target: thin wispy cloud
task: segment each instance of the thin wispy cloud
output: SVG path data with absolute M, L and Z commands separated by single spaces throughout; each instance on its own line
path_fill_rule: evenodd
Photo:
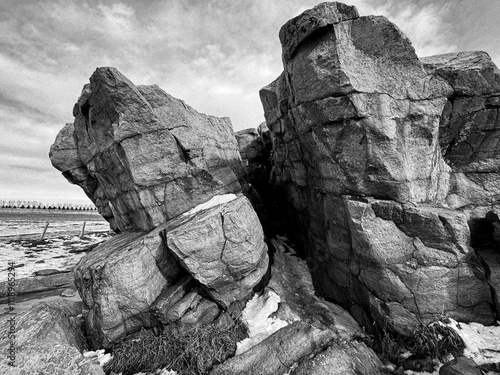
M 247 1 L 217 0 L 149 0 L 137 1 L 49 0 L 45 1 L 26 0 L 0 3 L 0 125 L 3 133 L 0 139 L 0 152 L 3 162 L 0 166 L 0 198 L 79 201 L 87 199 L 79 188 L 71 186 L 50 164 L 47 151 L 64 123 L 73 121 L 72 108 L 83 86 L 98 66 L 114 66 L 137 84 L 157 84 L 170 94 L 184 100 L 200 112 L 231 118 L 235 130 L 256 126 L 265 119 L 257 91 L 276 78 L 282 70 L 278 31 L 286 21 L 320 2 L 307 0 L 259 0 Z M 357 7 L 362 15 L 384 15 L 397 24 L 413 42 L 415 49 L 420 56 L 459 50 L 484 49 L 499 63 L 500 48 L 488 34 L 497 35 L 499 30 L 494 15 L 499 13 L 500 2 L 484 0 L 473 2 L 462 0 L 354 0 L 346 2 Z

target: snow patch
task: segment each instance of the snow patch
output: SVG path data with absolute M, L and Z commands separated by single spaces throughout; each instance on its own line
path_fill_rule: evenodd
M 477 323 L 460 323 L 450 318 L 450 322 L 448 326 L 455 330 L 465 343 L 464 356 L 472 359 L 479 365 L 490 363 L 496 363 L 500 362 L 500 326 L 487 326 Z
M 229 202 L 237 198 L 238 197 L 234 194 L 226 194 L 222 195 L 219 195 L 212 198 L 208 201 L 195 207 L 183 214 L 183 215 L 188 216 L 215 206 Z
M 256 294 L 247 304 L 242 313 L 242 321 L 247 326 L 249 337 L 237 343 L 236 355 L 242 354 L 268 337 L 280 329 L 288 325 L 289 323 L 278 318 L 273 318 L 269 316 L 277 311 L 281 301 L 280 296 L 270 289 L 266 288 L 265 292 L 260 296 Z
M 82 355 L 86 358 L 95 358 L 101 367 L 105 365 L 107 363 L 112 359 L 112 355 L 109 353 L 106 354 L 104 349 L 99 349 L 101 350 L 93 351 L 85 351 Z

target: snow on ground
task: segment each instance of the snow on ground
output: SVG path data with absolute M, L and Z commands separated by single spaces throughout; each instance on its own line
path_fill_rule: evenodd
M 0 241 L 0 273 L 6 270 L 9 262 L 13 262 L 16 266 L 16 277 L 20 278 L 32 276 L 33 272 L 42 269 L 51 269 L 64 270 L 73 267 L 85 254 L 86 250 L 105 240 L 110 236 L 106 233 L 91 233 L 81 238 L 77 236 L 67 235 L 46 238 L 44 241 L 30 240 L 18 240 Z
M 212 198 L 208 201 L 193 208 L 187 212 L 182 215 L 186 216 L 189 216 L 197 212 L 205 210 L 215 206 L 229 202 L 237 198 L 238 197 L 234 194 L 222 194 L 224 195 L 219 195 Z
M 477 323 L 460 323 L 450 318 L 451 323 L 447 324 L 458 333 L 464 342 L 466 347 L 464 351 L 464 356 L 472 359 L 479 365 L 490 363 L 500 363 L 500 326 L 487 326 Z
M 239 355 L 253 347 L 280 329 L 288 325 L 286 321 L 269 316 L 277 311 L 281 300 L 279 296 L 272 290 L 267 287 L 262 295 L 255 295 L 247 304 L 242 313 L 242 321 L 247 326 L 249 337 L 237 343 L 237 350 L 235 355 Z

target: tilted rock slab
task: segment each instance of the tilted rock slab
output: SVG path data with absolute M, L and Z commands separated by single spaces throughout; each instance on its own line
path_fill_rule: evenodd
M 421 322 L 425 323 L 444 313 L 465 321 L 495 322 L 491 295 L 484 279 L 484 270 L 472 260 L 466 216 L 459 212 L 440 208 L 445 202 L 456 177 L 442 155 L 443 143 L 440 139 L 444 111 L 463 79 L 454 82 L 429 60 L 425 65 L 419 60 L 411 43 L 396 26 L 383 17 L 359 17 L 356 8 L 339 3 L 322 3 L 286 23 L 280 31 L 284 71 L 279 78 L 260 91 L 267 124 L 272 134 L 275 179 L 294 209 L 290 229 L 303 244 L 318 292 L 347 306 L 358 321 L 370 325 L 373 320 L 407 335 Z M 475 74 L 487 79 L 497 76 L 495 72 Z
M 141 329 L 179 320 L 186 324 L 199 324 L 201 311 L 209 312 L 212 320 L 216 318 L 219 309 L 213 301 L 226 308 L 233 302 L 246 297 L 261 280 L 268 268 L 267 246 L 264 241 L 263 232 L 256 214 L 247 198 L 242 195 L 227 194 L 213 199 L 147 233 L 125 233 L 117 235 L 82 258 L 75 268 L 75 282 L 87 310 L 86 318 L 87 332 L 92 348 L 109 347 L 129 334 Z M 193 277 L 210 298 L 197 299 L 195 304 L 185 308 L 176 305 L 189 292 Z
M 180 100 L 172 97 L 156 86 L 136 86 L 114 68 L 98 68 L 90 79 L 90 84 L 86 85 L 74 109 L 74 131 L 69 124 L 60 133 L 51 149 L 51 159 L 55 167 L 62 171 L 69 181 L 80 185 L 102 210 L 106 211 L 106 201 L 114 217 L 117 226 L 121 231 L 150 230 L 218 194 L 237 192 L 241 190 L 240 180 L 245 173 L 229 119 L 200 114 Z M 103 202 L 98 202 L 96 197 L 102 198 Z

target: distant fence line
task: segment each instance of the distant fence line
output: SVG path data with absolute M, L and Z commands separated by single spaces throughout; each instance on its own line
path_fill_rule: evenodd
M 6 200 L 0 200 L 0 208 L 7 209 L 36 209 L 59 210 L 65 210 L 88 211 L 98 211 L 94 204 L 80 204 L 64 203 L 48 204 L 35 201 Z

